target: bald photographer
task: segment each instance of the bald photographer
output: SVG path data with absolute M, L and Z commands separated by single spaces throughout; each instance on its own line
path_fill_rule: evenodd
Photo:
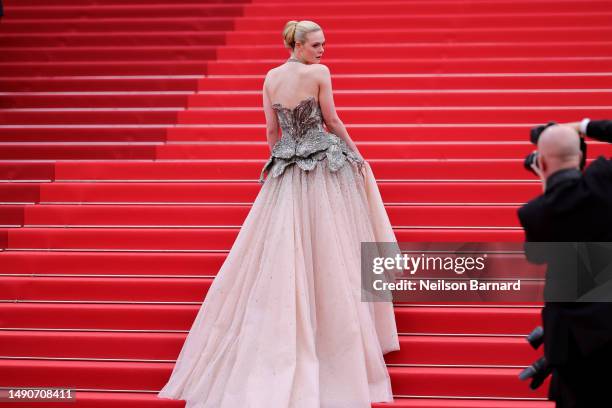
M 543 194 L 530 201 L 518 210 L 518 215 L 525 232 L 527 258 L 535 263 L 548 263 L 545 287 L 545 306 L 542 313 L 545 365 L 537 368 L 546 373 L 553 372 L 548 397 L 555 401 L 557 408 L 566 408 L 612 406 L 612 397 L 608 388 L 612 377 L 609 372 L 612 365 L 612 304 L 604 300 L 611 295 L 612 250 L 603 243 L 612 243 L 612 162 L 609 157 L 600 156 L 586 167 L 587 137 L 609 143 L 612 139 L 612 121 L 593 121 L 586 119 L 582 121 L 560 125 L 553 123 L 531 129 L 531 140 L 537 147 L 537 151 L 529 155 L 525 161 L 525 167 L 539 176 L 543 187 Z M 586 258 L 577 250 L 579 262 L 573 264 L 562 257 L 570 256 L 560 243 L 566 243 L 567 248 L 583 248 L 579 243 L 584 243 L 584 254 L 597 254 L 596 266 L 594 257 Z M 551 253 L 534 250 L 528 243 L 559 243 Z M 566 285 L 566 292 L 575 296 L 560 297 L 559 282 Z M 575 275 L 569 279 L 567 274 L 570 269 Z M 567 282 L 576 283 L 568 288 Z M 592 297 L 595 292 L 599 297 Z

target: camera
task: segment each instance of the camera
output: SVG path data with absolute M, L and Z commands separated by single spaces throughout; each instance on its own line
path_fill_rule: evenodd
M 549 127 L 557 124 L 556 122 L 552 121 L 544 125 L 542 125 L 531 128 L 530 133 L 530 139 L 531 143 L 537 146 L 538 141 L 540 136 L 543 131 Z M 525 169 L 535 174 L 536 174 L 532 168 L 532 164 L 537 164 L 537 159 L 538 153 L 537 150 L 526 156 L 523 164 Z M 580 164 L 580 170 L 583 170 L 586 164 L 587 148 L 586 142 L 583 137 L 580 137 L 580 149 L 582 153 L 582 156 Z
M 545 357 L 543 356 L 522 371 L 519 375 L 519 380 L 524 381 L 531 378 L 530 388 L 534 390 L 540 387 L 549 375 L 551 374 L 552 370 L 549 366 Z M 532 347 L 537 350 L 543 342 L 544 333 L 542 327 L 538 326 L 527 336 L 527 340 Z

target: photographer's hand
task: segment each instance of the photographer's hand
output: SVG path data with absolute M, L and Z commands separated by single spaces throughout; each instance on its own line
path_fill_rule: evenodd
M 530 167 L 533 169 L 534 173 L 540 177 L 540 181 L 542 182 L 543 191 L 547 190 L 546 189 L 546 180 L 540 167 L 539 168 L 540 162 L 540 156 L 538 155 L 536 159 L 531 165 Z

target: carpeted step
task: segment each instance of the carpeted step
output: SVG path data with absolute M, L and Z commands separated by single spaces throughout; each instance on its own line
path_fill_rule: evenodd
M 0 317 L 3 328 L 95 329 L 104 330 L 188 331 L 199 309 L 199 304 L 189 305 L 122 304 L 86 303 L 79 304 L 61 303 L 0 303 Z M 494 305 L 484 306 L 395 306 L 395 313 L 399 333 L 439 334 L 518 335 L 526 335 L 540 323 L 540 306 L 503 307 Z
M 179 166 L 175 161 L 152 161 L 112 160 L 100 161 L 72 160 L 70 161 L 0 161 L 0 180 L 52 180 L 61 181 L 65 180 L 92 181 L 110 180 L 123 181 L 148 181 L 247 180 L 255 181 L 263 165 L 259 160 L 241 161 L 237 160 L 217 161 L 219 160 L 182 161 Z M 533 181 L 535 176 L 526 172 L 523 167 L 523 159 L 450 159 L 438 160 L 416 159 L 377 160 L 367 160 L 378 180 L 493 180 Z
M 0 77 L 0 87 L 7 92 L 81 92 L 98 91 L 102 92 L 117 91 L 126 91 L 130 92 L 141 91 L 177 91 L 192 92 L 197 89 L 197 85 L 203 73 L 199 73 L 192 76 L 173 75 L 158 77 L 152 76 L 140 76 L 134 77 L 123 75 L 112 77 L 103 77 L 86 75 L 79 77 L 72 77 L 43 75 L 39 77 L 18 76 L 12 77 Z
M 504 123 L 546 123 L 551 118 L 555 118 L 559 122 L 565 121 L 570 122 L 587 115 L 592 115 L 596 117 L 607 117 L 612 116 L 612 107 L 608 106 L 601 107 L 595 106 L 541 107 L 529 109 L 522 107 L 449 107 L 445 106 L 435 107 L 397 107 L 392 106 L 383 108 L 340 107 L 336 110 L 344 122 L 351 124 L 381 124 L 406 123 L 446 123 L 453 124 L 476 123 L 489 123 L 493 124 Z M 238 124 L 253 124 L 260 123 L 263 114 L 260 108 L 236 108 L 232 109 L 214 108 L 193 108 L 178 113 L 178 120 L 184 124 L 217 124 L 221 123 Z M 68 123 L 79 123 L 74 112 L 66 113 Z M 89 120 L 96 114 L 86 112 L 78 120 Z M 17 113 L 5 111 L 5 117 L 10 118 Z M 115 117 L 109 115 L 108 122 L 113 121 Z M 290 109 L 296 107 L 293 105 L 284 107 Z M 24 118 L 31 117 L 23 113 Z
M 3 351 L 1 356 L 10 358 L 29 356 L 35 357 L 54 358 L 93 359 L 167 360 L 175 361 L 185 340 L 186 334 L 182 333 L 76 332 L 46 331 L 0 331 L 0 344 Z M 400 340 L 400 350 L 386 354 L 385 359 L 388 364 L 432 365 L 437 364 L 468 365 L 503 365 L 526 366 L 539 357 L 539 353 L 534 351 L 522 337 L 501 337 L 481 336 L 469 337 L 453 336 L 401 335 Z
M 173 4 L 128 4 L 124 5 L 102 4 L 88 5 L 87 7 L 71 5 L 50 5 L 45 7 L 24 5 L 11 7 L 11 19 L 46 18 L 52 19 L 63 18 L 91 18 L 140 17 L 145 11 L 150 18 L 194 16 L 206 17 L 211 16 L 242 16 L 251 17 L 258 16 L 275 17 L 288 15 L 286 10 L 273 4 L 259 3 L 249 4 L 246 8 L 241 4 L 216 4 L 212 3 L 194 4 L 180 2 Z M 421 15 L 451 13 L 458 15 L 470 13 L 488 14 L 493 13 L 540 13 L 550 10 L 550 2 L 534 1 L 531 5 L 524 2 L 482 2 L 477 7 L 464 2 L 457 3 L 436 1 L 427 3 L 406 2 L 402 3 L 386 1 L 377 4 L 352 1 L 319 5 L 316 10 L 319 17 L 333 17 L 339 15 L 387 14 L 390 9 L 399 14 Z M 579 13 L 599 11 L 612 11 L 610 4 L 600 1 L 584 1 L 584 5 L 568 2 L 560 2 L 554 10 L 558 13 Z
M 128 142 L 132 141 L 139 142 L 159 142 L 166 141 L 168 131 L 166 125 L 118 125 L 99 123 L 90 125 L 46 125 L 42 124 L 28 125 L 0 125 L 0 136 L 4 142 L 53 142 L 57 141 L 78 142 Z M 217 132 L 217 137 L 223 137 Z
M 16 226 L 23 225 L 23 206 L 6 205 L 2 205 L 0 208 L 0 225 L 5 226 Z
M 209 60 L 202 59 L 185 62 L 162 60 L 155 61 L 83 62 L 50 62 L 44 63 L 0 62 L 0 77 L 31 76 L 116 76 L 134 75 L 141 76 L 149 75 L 158 76 L 176 75 L 191 76 L 200 76 L 203 72 L 207 72 L 207 66 Z
M 462 73 L 451 74 L 433 73 L 410 74 L 406 73 L 391 75 L 364 73 L 355 75 L 334 73 L 333 84 L 336 91 L 349 90 L 380 89 L 395 90 L 399 89 L 428 90 L 437 91 L 447 89 L 576 89 L 608 89 L 612 87 L 612 75 L 605 72 L 548 73 L 544 72 L 528 73 L 492 73 L 486 74 L 479 70 L 480 74 Z M 198 83 L 201 91 L 214 90 L 226 92 L 232 90 L 260 92 L 264 77 L 261 72 L 254 75 L 235 76 L 231 75 L 210 76 L 202 80 L 202 71 L 194 75 L 186 77 L 175 73 L 167 76 L 132 76 L 124 74 L 118 76 L 102 77 L 91 75 L 84 75 L 80 77 L 52 76 L 44 74 L 39 77 L 28 77 L 20 76 L 0 77 L 0 87 L 7 92 L 13 92 L 110 91 L 193 91 Z
M 35 201 L 45 203 L 181 203 L 252 203 L 261 187 L 258 182 L 232 183 L 215 182 L 205 183 L 156 183 L 122 182 L 66 183 L 16 183 L 0 183 L 0 202 L 18 202 Z M 422 182 L 379 182 L 379 189 L 386 204 L 408 203 L 432 204 L 436 203 L 479 204 L 491 203 L 500 204 L 517 204 L 522 203 L 538 195 L 541 190 L 541 184 L 534 182 L 508 182 L 504 183 L 486 182 L 441 182 L 436 183 Z
M 465 399 L 432 398 L 432 399 L 396 397 L 393 403 L 373 403 L 372 408 L 383 408 L 387 407 L 396 408 L 512 408 L 553 408 L 552 404 L 544 401 L 526 400 Z M 76 391 L 76 402 L 72 405 L 78 408 L 107 408 L 111 403 L 113 407 L 122 408 L 149 408 L 153 407 L 168 408 L 183 408 L 185 403 L 181 401 L 157 398 L 154 393 L 116 392 L 90 392 Z M 55 408 L 63 408 L 66 403 L 46 403 L 44 407 Z M 12 406 L 16 408 L 30 408 L 22 403 L 14 402 Z
M 529 124 L 510 123 L 502 125 L 491 123 L 415 123 L 357 124 L 345 123 L 347 130 L 354 141 L 413 141 L 417 142 L 436 141 L 449 141 L 462 142 L 467 140 L 475 142 L 482 141 L 523 141 L 528 140 L 530 128 L 537 123 Z M 262 135 L 265 130 L 263 125 L 234 125 L 230 124 L 192 125 L 185 124 L 168 129 L 167 140 L 173 142 L 204 141 L 262 141 Z M 23 130 L 25 134 L 38 132 L 38 130 Z
M 52 0 L 50 3 L 50 0 L 4 0 L 5 3 L 11 6 L 36 6 L 34 5 L 45 6 L 51 5 L 60 6 L 73 6 L 77 5 L 84 6 L 92 6 L 101 4 L 100 0 Z M 128 5 L 147 4 L 167 4 L 167 0 L 104 0 L 102 4 L 107 5 Z M 219 0 L 180 0 L 179 4 L 198 4 L 219 3 Z M 537 0 L 536 4 L 558 4 L 563 5 L 567 3 L 571 3 L 572 0 L 561 0 L 554 2 L 551 0 Z M 496 4 L 507 4 L 524 3 L 531 4 L 531 2 L 524 0 L 511 1 L 506 0 L 494 3 Z M 247 2 L 243 0 L 223 0 L 223 3 L 245 3 L 249 4 L 254 3 L 251 1 Z M 276 4 L 276 0 L 257 0 L 256 4 L 266 5 L 271 3 Z M 356 0 L 337 0 L 333 3 L 348 4 L 353 4 Z M 438 3 L 442 4 L 449 3 L 449 0 L 439 0 Z M 591 3 L 592 0 L 586 3 Z
M 24 251 L 0 251 L 0 274 L 48 275 L 52 274 L 71 275 L 87 274 L 92 275 L 111 275 L 115 274 L 132 275 L 174 275 L 189 276 L 216 275 L 227 255 L 225 252 L 178 253 L 166 252 L 80 252 Z
M 0 144 L 0 160 L 76 160 L 109 159 L 122 160 L 129 159 L 200 160 L 258 159 L 264 162 L 270 155 L 269 145 L 260 142 L 229 143 L 217 142 L 201 142 L 197 144 L 162 144 L 154 142 L 128 143 L 68 143 L 23 143 Z M 523 158 L 535 149 L 533 145 L 527 141 L 523 142 L 501 142 L 356 142 L 360 152 L 366 157 L 373 160 L 398 159 L 517 159 Z M 609 144 L 602 142 L 590 142 L 588 154 L 591 159 L 601 155 L 610 155 L 612 149 Z
M 375 90 L 352 91 L 337 91 L 334 98 L 336 104 L 340 107 L 373 107 L 456 106 L 460 107 L 477 106 L 522 106 L 526 107 L 555 106 L 566 106 L 570 101 L 573 106 L 607 106 L 612 96 L 612 91 L 606 90 L 599 91 L 589 90 L 568 91 L 558 90 L 551 92 L 539 91 L 506 92 L 499 90 L 484 91 L 480 90 L 448 91 L 402 90 L 387 92 Z M 113 95 L 83 92 L 78 94 L 60 92 L 51 94 L 29 93 L 16 93 L 5 95 L 3 107 L 12 109 L 53 108 L 136 108 L 187 107 L 187 103 L 190 108 L 204 107 L 209 108 L 221 108 L 258 107 L 262 105 L 261 95 L 255 92 L 231 93 L 188 93 L 181 91 L 161 91 L 159 92 L 119 92 Z
M 110 362 L 48 361 L 9 361 L 0 361 L 0 372 L 6 373 L 5 378 L 11 378 L 11 386 L 29 385 L 34 386 L 57 387 L 68 385 L 72 388 L 103 389 L 158 390 L 164 385 L 173 368 L 171 363 Z M 396 394 L 412 396 L 446 396 L 469 397 L 487 396 L 501 398 L 515 397 L 524 398 L 542 397 L 546 394 L 543 388 L 533 392 L 522 382 L 518 380 L 519 368 L 491 368 L 407 367 L 389 367 L 393 390 Z
M 349 124 L 435 123 L 460 124 L 487 123 L 491 124 L 500 123 L 545 123 L 553 117 L 560 122 L 569 122 L 588 115 L 596 117 L 612 117 L 612 108 L 608 106 L 573 106 L 567 107 L 543 106 L 527 110 L 523 107 L 516 106 L 490 107 L 467 107 L 447 106 L 425 107 L 402 107 L 390 106 L 377 108 L 355 107 L 339 107 L 337 110 L 342 119 Z M 118 110 L 109 108 L 89 109 L 5 109 L 0 111 L 0 119 L 13 125 L 37 123 L 44 124 L 93 124 L 97 123 L 116 124 L 170 124 L 177 120 L 184 124 L 257 124 L 261 122 L 262 113 L 261 108 L 252 107 L 234 108 L 192 108 L 188 110 L 177 108 L 142 108 Z
M 41 61 L 127 61 L 171 59 L 176 60 L 191 60 L 215 58 L 219 60 L 254 59 L 266 60 L 283 58 L 287 52 L 275 44 L 255 46 L 241 45 L 225 46 L 219 50 L 217 45 L 161 46 L 109 46 L 93 47 L 89 46 L 8 48 L 0 46 L 0 50 L 7 60 L 26 62 Z M 504 57 L 508 58 L 543 57 L 587 57 L 608 56 L 612 50 L 612 43 L 604 41 L 557 43 L 474 43 L 458 44 L 436 43 L 379 43 L 375 45 L 359 44 L 359 51 L 373 59 L 395 59 L 398 55 L 409 55 L 413 58 L 481 58 Z M 356 44 L 332 43 L 325 51 L 327 56 L 332 59 L 345 59 L 354 57 Z
M 333 85 L 336 91 L 345 90 L 384 89 L 390 90 L 407 89 L 425 89 L 437 92 L 446 89 L 594 89 L 603 89 L 612 87 L 612 74 L 605 72 L 597 73 L 593 72 L 551 73 L 546 71 L 526 73 L 484 73 L 482 69 L 478 69 L 478 74 L 470 73 L 442 73 L 438 71 L 420 73 L 376 74 L 365 73 L 357 74 L 341 74 L 333 73 Z M 265 76 L 258 73 L 253 75 L 225 75 L 221 74 L 208 77 L 200 82 L 199 90 L 241 90 L 260 91 Z M 90 80 L 88 84 L 97 85 L 96 81 Z
M 165 32 L 152 30 L 148 32 L 132 33 L 113 32 L 103 33 L 96 33 L 80 32 L 76 33 L 64 32 L 59 32 L 52 36 L 39 33 L 28 33 L 6 34 L 0 38 L 0 47 L 14 48 L 29 47 L 63 47 L 86 46 L 107 46 L 111 43 L 116 44 L 140 46 L 151 45 L 155 46 L 164 45 L 215 45 L 219 46 L 226 43 L 227 32 L 221 31 L 210 31 L 206 32 L 192 31 Z M 576 35 L 587 41 L 597 39 L 590 30 L 576 30 Z M 563 32 L 558 30 L 559 35 Z
M 159 205 L 155 206 L 139 205 L 124 206 L 120 205 L 39 205 L 6 206 L 0 207 L 0 222 L 29 226 L 83 226 L 87 225 L 108 226 L 238 226 L 242 225 L 251 207 L 250 205 L 203 205 L 199 206 L 179 205 Z M 467 226 L 482 227 L 486 226 L 515 227 L 519 225 L 516 213 L 518 207 L 514 206 L 387 206 L 387 211 L 393 226 Z
M 159 142 L 167 141 L 174 142 L 224 141 L 231 142 L 249 141 L 261 142 L 265 140 L 265 124 L 253 124 L 249 125 L 239 124 L 181 124 L 171 127 L 162 124 L 122 125 L 97 123 L 88 125 L 48 125 L 43 124 L 33 125 L 0 125 L 0 135 L 5 142 Z M 475 141 L 523 141 L 528 140 L 530 126 L 526 124 L 508 124 L 502 127 L 496 124 L 439 124 L 394 123 L 382 125 L 378 124 L 344 124 L 352 139 L 356 141 Z
M 494 28 L 484 29 L 463 28 L 459 29 L 437 28 L 412 28 L 408 27 L 391 30 L 382 29 L 365 31 L 345 29 L 331 30 L 326 29 L 325 34 L 330 44 L 351 43 L 367 43 L 374 35 L 377 41 L 388 43 L 397 42 L 429 42 L 452 41 L 456 43 L 467 43 L 481 41 L 483 38 L 491 42 L 515 42 L 530 43 L 534 38 L 553 43 L 568 41 L 597 41 L 612 36 L 612 28 L 605 26 L 598 27 L 526 27 L 498 29 Z M 179 31 L 173 32 L 152 30 L 137 33 L 121 32 L 80 32 L 76 33 L 59 32 L 52 36 L 41 33 L 26 33 L 6 34 L 0 37 L 0 47 L 9 47 L 13 48 L 26 47 L 61 46 L 108 46 L 109 42 L 117 44 L 141 46 L 152 45 L 239 45 L 244 43 L 244 36 L 248 36 L 252 44 L 278 44 L 278 30 L 266 30 L 233 32 L 215 31 Z
M 504 141 L 492 142 L 435 142 L 424 141 L 420 142 L 357 142 L 358 149 L 364 157 L 375 159 L 475 159 L 493 158 L 500 159 L 512 159 L 523 158 L 534 150 L 534 145 L 527 141 L 521 142 L 508 142 Z M 157 145 L 156 150 L 156 157 L 163 159 L 227 159 L 231 158 L 242 159 L 254 159 L 258 158 L 264 160 L 270 156 L 270 150 L 268 144 L 260 142 L 240 143 L 210 143 L 202 142 L 198 144 L 173 144 Z M 33 148 L 27 150 L 25 144 L 18 147 L 25 151 L 22 156 L 14 151 L 5 153 L 6 159 L 21 158 L 29 158 L 29 153 L 38 158 L 58 155 L 62 156 L 70 154 L 75 158 L 80 157 L 81 153 L 76 147 L 70 146 L 70 153 L 64 153 L 64 146 L 48 146 L 41 147 L 40 151 Z M 610 144 L 603 142 L 590 142 L 589 146 L 588 155 L 592 158 L 602 155 L 610 155 L 612 151 Z M 94 146 L 87 146 L 88 152 L 92 152 Z M 14 145 L 14 150 L 19 145 Z M 89 154 L 83 151 L 83 155 Z
M 46 301 L 51 302 L 108 302 L 112 303 L 127 302 L 201 302 L 213 282 L 213 278 L 163 278 L 95 277 L 8 277 L 2 276 L 0 280 L 0 297 L 1 301 L 32 302 Z M 524 303 L 533 302 L 543 297 L 544 279 L 523 279 L 520 284 L 520 293 L 507 295 L 507 301 L 520 301 Z M 450 295 L 446 299 L 450 301 L 457 299 L 456 303 L 462 303 L 470 301 L 493 302 L 493 298 L 464 297 L 459 299 Z M 487 274 L 486 278 L 496 278 L 496 273 L 500 279 L 511 280 L 517 278 L 501 272 Z M 397 303 L 404 303 L 411 298 L 409 293 L 400 293 L 397 298 Z M 470 278 L 475 279 L 481 277 L 477 276 L 465 276 L 466 282 Z M 425 279 L 440 278 L 433 273 Z M 414 300 L 427 301 L 424 297 L 418 298 L 415 294 Z M 491 269 L 489 263 L 487 269 Z
M 37 6 L 23 6 L 11 7 L 11 19 L 75 19 L 134 18 L 145 15 L 151 18 L 178 18 L 186 16 L 195 17 L 237 17 L 243 15 L 244 4 L 203 3 L 198 5 L 194 4 L 137 4 L 115 5 L 100 4 L 87 6 L 61 5 L 53 5 L 45 7 Z
M 453 74 L 478 72 L 487 73 L 504 73 L 511 71 L 518 73 L 569 73 L 608 72 L 612 70 L 612 57 L 582 57 L 578 58 L 566 57 L 532 57 L 528 58 L 494 58 L 412 59 L 408 58 L 394 59 L 367 59 L 355 60 L 329 59 L 325 62 L 333 73 L 340 74 L 362 74 L 368 72 L 377 72 L 381 74 L 421 74 L 435 72 Z M 282 58 L 266 61 L 251 61 L 247 60 L 223 61 L 196 60 L 184 61 L 151 60 L 145 61 L 73 62 L 0 62 L 0 77 L 13 77 L 19 75 L 27 75 L 31 76 L 42 75 L 52 76 L 93 75 L 199 75 L 203 72 L 210 75 L 260 75 L 282 62 Z
M 330 14 L 317 16 L 317 23 L 329 30 L 363 26 L 373 29 L 424 28 L 438 27 L 477 28 L 528 27 L 569 27 L 584 26 L 584 18 L 594 25 L 606 25 L 610 18 L 612 12 L 605 9 L 601 11 L 593 10 L 581 11 L 551 12 L 549 6 L 534 12 L 530 11 L 516 12 L 478 12 L 478 8 L 462 13 L 445 13 L 444 11 L 431 14 L 391 13 L 386 9 L 378 8 L 376 14 L 338 16 Z M 28 32 L 106 31 L 127 31 L 158 30 L 162 27 L 168 31 L 201 30 L 268 30 L 272 27 L 282 27 L 293 15 L 285 9 L 276 7 L 280 14 L 273 16 L 247 16 L 240 18 L 217 16 L 190 16 L 186 12 L 180 17 L 142 17 L 142 10 L 139 15 L 122 17 L 104 17 L 88 19 L 44 17 L 6 19 L 0 27 L 0 31 L 9 33 Z M 165 12 L 165 8 L 161 6 L 161 12 Z M 88 9 L 82 9 L 83 14 Z
M 97 123 L 114 124 L 165 124 L 169 126 L 177 120 L 177 113 L 185 109 L 181 107 L 161 108 L 141 108 L 139 109 L 120 109 L 116 108 L 84 109 L 80 108 L 56 109 L 52 108 L 46 109 L 6 109 L 0 110 L 0 120 L 13 125 L 38 123 L 39 124 L 93 124 Z
M 47 6 L 51 5 L 58 6 L 94 6 L 102 4 L 105 5 L 117 5 L 158 4 L 168 4 L 167 0 L 103 0 L 103 3 L 99 0 L 18 0 L 4 0 L 4 2 L 12 7 L 15 6 Z M 214 4 L 220 2 L 224 3 L 237 4 L 249 3 L 252 1 L 246 0 L 180 0 L 180 4 L 206 4 L 210 3 Z M 342 2 L 346 0 L 338 0 Z
M 362 74 L 366 72 L 375 72 L 387 74 L 419 74 L 435 72 L 448 73 L 505 73 L 509 71 L 516 73 L 530 73 L 534 72 L 553 73 L 610 72 L 612 67 L 612 57 L 584 57 L 578 58 L 532 57 L 530 58 L 492 58 L 414 59 L 410 58 L 386 59 L 354 59 L 350 60 L 334 59 L 326 59 L 327 65 L 334 74 Z M 257 61 L 252 62 L 241 60 L 233 61 L 210 61 L 207 65 L 206 72 L 210 75 L 226 75 L 231 74 L 248 75 L 259 74 L 272 68 L 283 60 Z M 57 66 L 49 65 L 44 67 L 49 72 L 82 72 L 81 67 L 71 66 Z M 26 72 L 40 72 L 43 67 L 27 66 L 23 65 L 18 67 Z M 10 69 L 5 69 L 0 64 L 0 74 L 11 73 Z M 189 67 L 177 62 L 177 70 L 183 68 L 187 71 Z M 165 66 L 159 66 L 159 70 L 163 72 Z M 154 62 L 148 65 L 153 69 Z M 89 69 L 97 69 L 94 65 Z M 134 67 L 135 73 L 138 67 Z
M 473 43 L 460 44 L 434 43 L 411 43 L 380 43 L 375 45 L 350 43 L 346 44 L 331 43 L 325 49 L 326 58 L 339 59 L 354 57 L 357 48 L 360 52 L 372 59 L 387 58 L 393 59 L 400 55 L 409 55 L 413 58 L 451 58 L 524 57 L 591 57 L 608 55 L 612 46 L 609 42 L 547 43 L 491 43 L 487 44 Z M 274 59 L 284 56 L 284 50 L 280 50 L 277 44 L 271 44 L 257 47 L 235 46 L 225 46 L 217 52 L 217 59 L 222 60 L 233 60 L 242 58 L 255 59 Z M 50 57 L 54 57 L 53 49 L 40 50 L 28 49 L 20 54 L 15 55 L 15 59 L 27 61 L 37 57 L 39 53 Z M 79 52 L 75 49 L 65 57 L 57 50 L 59 58 L 64 59 L 76 58 Z M 83 50 L 80 56 L 84 59 L 86 55 L 91 56 L 91 51 Z M 29 50 L 33 53 L 25 54 Z M 10 52 L 18 52 L 10 50 L 6 50 Z
M 569 101 L 574 106 L 609 106 L 612 95 L 612 91 L 596 91 L 590 90 L 572 91 L 556 90 L 552 93 L 541 90 L 531 92 L 527 90 L 506 92 L 502 90 L 398 90 L 386 92 L 377 90 L 364 89 L 351 92 L 339 90 L 334 93 L 334 102 L 339 107 L 414 107 L 421 106 L 434 108 L 438 106 L 461 107 L 477 106 L 484 107 L 522 106 L 526 108 L 544 106 L 567 106 Z M 204 107 L 259 107 L 262 103 L 261 95 L 255 92 L 246 93 L 200 93 L 189 95 L 189 108 Z M 119 103 L 125 98 L 121 96 Z M 160 99 L 167 97 L 160 95 Z
M 0 232 L 7 234 L 5 248 L 10 249 L 44 249 L 55 250 L 76 249 L 80 250 L 161 251 L 210 251 L 229 250 L 234 242 L 239 230 L 234 228 L 88 228 L 0 228 Z M 398 228 L 393 229 L 397 240 L 405 242 L 520 242 L 525 238 L 522 229 L 486 228 L 441 228 L 430 227 L 418 228 Z
M 0 183 L 0 203 L 6 204 L 29 203 L 40 202 L 40 189 L 38 185 L 31 183 L 24 183 L 20 184 L 16 183 Z
M 347 28 L 343 29 L 329 29 L 325 26 L 325 33 L 330 45 L 334 43 L 368 43 L 374 39 L 378 42 L 449 42 L 457 43 L 472 42 L 532 42 L 536 38 L 540 41 L 554 42 L 563 41 L 590 41 L 608 38 L 607 34 L 611 29 L 608 25 L 594 26 L 576 26 L 554 27 L 539 26 L 537 24 L 530 26 L 481 28 L 477 27 L 462 27 L 450 28 L 445 26 L 419 27 L 399 27 L 392 29 L 383 28 L 363 30 Z M 271 44 L 278 43 L 278 30 L 267 28 L 259 30 L 245 30 L 226 32 L 225 44 L 236 45 L 242 44 L 246 35 L 255 44 Z M 90 36 L 97 33 L 89 33 Z
M 83 276 L 93 277 L 97 276 L 148 277 L 195 277 L 216 276 L 227 256 L 227 252 L 197 252 L 187 253 L 165 252 L 93 252 L 81 251 L 76 252 L 48 251 L 8 251 L 0 251 L 0 275 L 22 277 L 29 275 L 40 277 L 49 277 L 55 275 L 66 277 Z M 544 268 L 526 262 L 523 254 L 491 254 L 487 257 L 488 273 L 490 277 L 498 276 L 505 278 L 526 278 L 539 279 L 544 276 Z
M 68 108 L 159 108 L 167 107 L 182 108 L 187 107 L 187 97 L 193 93 L 188 91 L 146 92 L 126 92 L 122 94 L 101 94 L 82 92 L 77 94 L 65 93 L 66 92 L 48 94 L 32 93 L 14 93 L 6 96 L 3 104 L 3 108 L 17 109 L 34 108 L 45 108 L 49 109 Z M 580 99 L 580 94 L 576 96 Z
M 484 398 L 480 400 L 476 399 L 458 399 L 436 398 L 399 398 L 395 397 L 393 403 L 376 403 L 372 404 L 372 408 L 383 408 L 387 407 L 402 408 L 494 408 L 553 408 L 553 404 L 547 401 L 537 400 L 538 398 L 518 400 L 506 399 L 498 399 L 496 400 Z
M 94 301 L 103 302 L 201 302 L 208 291 L 213 281 L 213 277 L 205 278 L 131 278 L 123 277 L 119 278 L 93 277 L 38 277 L 34 278 L 22 277 L 9 277 L 1 276 L 0 281 L 0 299 L 7 301 L 77 301 L 90 302 Z
M 157 156 L 156 149 L 157 145 L 153 142 L 142 144 L 135 144 L 127 143 L 122 145 L 116 144 L 42 144 L 26 144 L 22 143 L 6 144 L 0 147 L 0 160 L 46 160 L 69 159 L 113 159 L 117 160 L 134 159 L 153 159 Z

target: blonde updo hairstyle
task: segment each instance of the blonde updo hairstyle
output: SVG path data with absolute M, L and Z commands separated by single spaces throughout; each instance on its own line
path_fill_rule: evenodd
M 293 20 L 288 22 L 287 22 L 283 31 L 283 38 L 285 47 L 290 49 L 294 49 L 296 42 L 304 43 L 306 35 L 311 32 L 322 30 L 320 26 L 316 23 L 312 21 L 307 20 L 297 21 Z

